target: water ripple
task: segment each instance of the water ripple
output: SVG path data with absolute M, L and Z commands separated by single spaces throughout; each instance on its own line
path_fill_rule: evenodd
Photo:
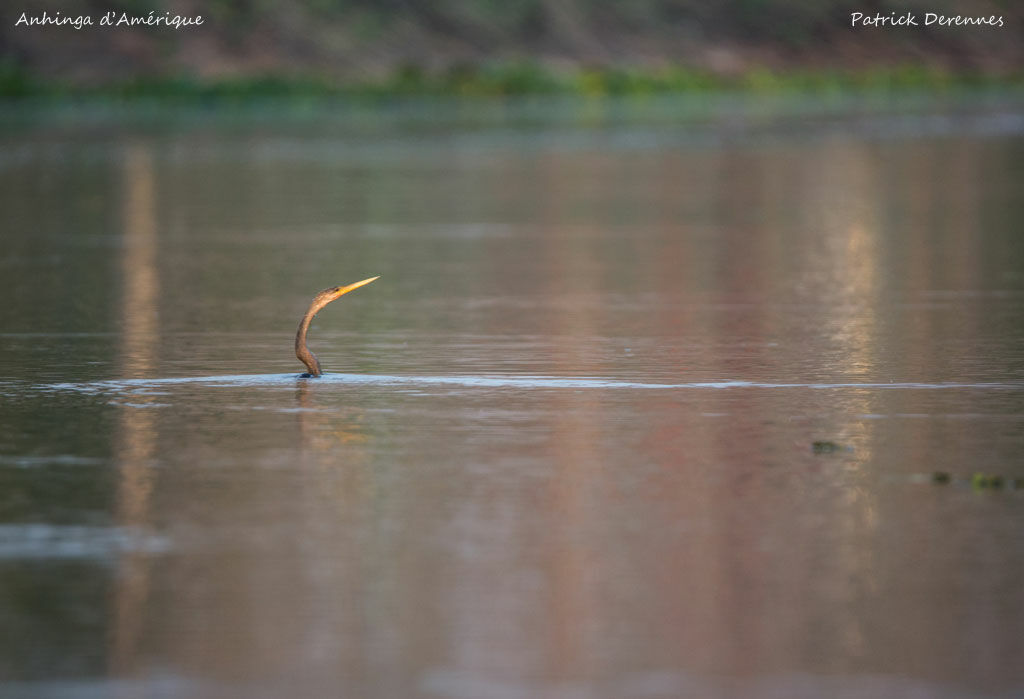
M 457 386 L 471 388 L 567 389 L 624 389 L 645 390 L 754 388 L 759 389 L 836 389 L 923 390 L 952 389 L 995 390 L 1024 390 L 1024 382 L 774 382 L 736 380 L 699 381 L 674 383 L 634 381 L 602 377 L 574 377 L 502 375 L 439 375 L 435 376 L 331 373 L 314 380 L 298 378 L 296 374 L 289 373 L 111 380 L 79 383 L 60 383 L 43 385 L 43 389 L 94 392 L 109 390 L 135 390 L 182 384 L 217 386 L 265 386 L 294 385 L 303 380 L 313 386 L 354 385 L 418 385 Z
M 127 527 L 108 527 L 56 525 L 40 523 L 0 525 L 0 560 L 33 558 L 82 559 L 107 558 L 124 553 L 163 553 L 171 548 L 167 539 Z

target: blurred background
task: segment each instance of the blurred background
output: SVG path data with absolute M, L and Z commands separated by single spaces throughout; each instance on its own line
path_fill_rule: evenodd
M 1020 78 L 1023 10 L 1018 3 L 996 0 L 873 0 L 855 4 L 830 0 L 723 0 L 716 2 L 681 0 L 304 0 L 282 4 L 257 0 L 74 1 L 7 4 L 0 33 L 3 78 L 0 94 L 24 94 L 44 84 L 81 87 L 151 81 L 211 82 L 260 78 L 271 83 L 282 80 L 313 82 L 322 89 L 386 84 L 394 90 L 509 93 L 566 90 L 589 92 L 696 88 L 746 78 L 758 85 L 756 73 L 865 72 L 899 69 L 904 83 L 953 76 Z M 87 28 L 14 26 L 22 11 L 38 17 L 44 11 L 69 17 L 91 15 L 95 22 L 108 11 L 144 17 L 150 13 L 204 17 L 202 27 Z M 926 11 L 945 16 L 1003 17 L 1004 26 L 850 27 L 852 11 L 885 16 L 913 13 L 922 26 Z

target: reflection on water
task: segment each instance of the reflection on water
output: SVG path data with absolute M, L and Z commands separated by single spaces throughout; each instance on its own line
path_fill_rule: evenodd
M 0 137 L 0 200 L 7 218 L 0 268 L 9 302 L 0 309 L 0 693 L 5 696 L 362 697 L 624 697 L 1014 696 L 1024 691 L 1024 461 L 1024 240 L 1019 235 L 1020 117 L 998 113 L 999 129 L 975 129 L 951 116 L 881 133 L 878 120 L 784 122 L 764 132 L 666 121 L 581 126 L 535 115 L 524 122 L 360 120 L 218 125 L 216 120 L 95 131 L 35 129 Z M 334 303 L 317 317 L 310 340 L 328 374 L 304 381 L 290 348 L 295 324 L 314 290 L 381 273 L 371 290 Z M 974 473 L 1001 476 L 1002 489 L 971 486 Z
M 132 377 L 151 375 L 156 367 L 156 355 L 159 345 L 158 309 L 159 283 L 157 260 L 158 241 L 153 156 L 146 146 L 131 143 L 123 158 L 124 233 L 121 271 L 124 281 L 122 296 L 123 329 L 122 334 L 122 362 L 124 375 Z M 148 524 L 148 512 L 154 483 L 153 464 L 158 430 L 154 411 L 140 409 L 152 401 L 143 395 L 139 401 L 122 407 L 120 428 L 116 437 L 115 458 L 119 471 L 115 520 L 119 526 L 133 530 L 144 529 Z M 134 552 L 126 552 L 119 562 L 112 594 L 113 626 L 109 667 L 116 676 L 131 671 L 148 594 L 151 557 Z

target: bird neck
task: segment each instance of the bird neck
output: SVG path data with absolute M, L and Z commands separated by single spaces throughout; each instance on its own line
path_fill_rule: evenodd
M 306 338 L 308 330 L 312 320 L 319 308 L 311 307 L 301 321 L 297 331 L 295 345 L 295 350 L 297 358 L 308 368 L 310 374 L 314 376 L 320 376 L 322 373 L 318 359 L 308 348 Z

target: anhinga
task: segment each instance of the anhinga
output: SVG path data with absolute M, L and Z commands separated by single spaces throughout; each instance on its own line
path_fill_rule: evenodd
M 301 374 L 299 378 L 310 378 L 319 377 L 322 373 L 319 361 L 315 355 L 308 349 L 306 341 L 307 332 L 314 316 L 326 305 L 343 295 L 375 280 L 380 277 L 372 277 L 346 286 L 332 287 L 319 292 L 314 298 L 299 325 L 295 341 L 295 349 L 297 358 L 303 362 L 308 369 L 308 373 Z

